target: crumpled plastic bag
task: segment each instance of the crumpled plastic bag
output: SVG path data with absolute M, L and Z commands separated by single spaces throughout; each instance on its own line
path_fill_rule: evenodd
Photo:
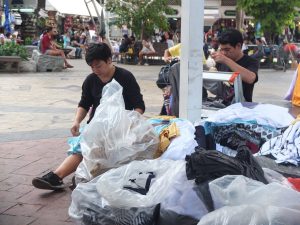
M 116 169 L 112 169 L 88 182 L 89 183 L 80 183 L 74 190 L 72 194 L 72 202 L 69 208 L 69 215 L 78 221 L 87 221 L 88 218 L 91 223 L 91 216 L 96 224 L 109 224 L 109 220 L 113 224 L 117 224 L 116 220 L 123 225 L 133 220 L 127 218 L 140 218 L 138 223 L 131 224 L 143 224 L 140 217 L 143 217 L 144 221 L 159 220 L 159 225 L 183 224 L 178 222 L 179 220 L 185 224 L 188 220 L 190 224 L 197 224 L 200 218 L 207 213 L 206 207 L 195 191 L 195 182 L 187 180 L 185 173 L 185 161 L 177 161 L 156 159 L 156 160 L 133 161 L 127 165 L 122 166 Z M 148 172 L 152 172 L 149 188 L 146 194 L 139 193 L 127 187 L 129 178 L 130 180 L 138 174 L 142 174 L 141 179 L 135 180 L 139 187 L 142 187 L 143 176 Z
M 210 189 L 216 210 L 202 217 L 198 225 L 268 225 L 275 225 L 284 224 L 295 225 L 299 224 L 300 212 L 300 193 L 276 182 L 265 185 L 262 183 L 242 176 L 226 175 L 209 183 Z
M 125 110 L 125 105 L 122 93 L 123 88 L 121 86 L 117 81 L 113 80 L 103 88 L 102 97 L 99 105 L 96 110 L 93 118 L 83 131 L 81 141 L 80 143 L 83 157 L 83 161 L 76 172 L 76 177 L 83 178 L 86 180 L 90 180 L 100 174 L 111 168 L 114 168 L 127 163 L 133 160 L 151 159 L 158 146 L 158 137 L 155 133 L 151 124 L 146 121 L 141 114 L 135 111 L 131 111 Z
M 176 178 L 183 176 L 185 173 L 185 161 L 178 161 L 155 159 L 157 160 L 151 160 L 135 161 L 123 166 L 109 171 L 101 175 L 97 183 L 96 188 L 100 195 L 108 201 L 111 206 L 120 208 L 139 207 L 149 207 L 161 203 L 167 196 L 172 187 L 176 182 Z M 125 189 L 124 186 L 137 173 L 142 173 L 151 172 L 156 176 L 151 181 L 150 187 L 146 195 L 141 194 L 131 190 Z
M 106 200 L 100 196 L 96 189 L 96 184 L 100 177 L 100 175 L 87 183 L 79 183 L 72 193 L 72 200 L 71 204 L 69 208 L 69 216 L 78 224 L 82 225 L 84 224 L 89 225 L 93 224 L 110 225 L 130 225 L 134 224 L 139 225 L 152 225 L 155 219 L 157 221 L 159 207 L 157 206 L 150 207 L 144 208 L 134 208 L 122 209 L 110 206 Z

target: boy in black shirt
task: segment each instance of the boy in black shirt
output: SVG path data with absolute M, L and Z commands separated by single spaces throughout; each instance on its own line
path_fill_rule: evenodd
M 134 110 L 142 114 L 144 113 L 145 107 L 143 98 L 140 92 L 140 88 L 133 75 L 127 70 L 117 67 L 112 64 L 112 56 L 110 48 L 104 43 L 90 45 L 86 55 L 86 61 L 89 66 L 91 66 L 93 73 L 87 76 L 82 86 L 82 95 L 77 110 L 73 126 L 71 128 L 71 132 L 73 136 L 80 136 L 79 130 L 80 124 L 88 113 L 90 108 L 92 107 L 91 113 L 88 122 L 93 118 L 96 109 L 100 102 L 103 87 L 114 79 L 123 87 L 123 96 L 125 104 L 125 108 L 128 110 Z M 32 180 L 33 186 L 40 189 L 57 190 L 64 188 L 64 185 L 62 179 L 75 171 L 82 160 L 82 156 L 80 151 L 72 152 L 54 172 L 50 172 L 42 177 L 37 177 Z
M 234 29 L 229 29 L 221 33 L 219 40 L 220 46 L 220 50 L 211 54 L 212 57 L 215 61 L 217 63 L 216 67 L 218 71 L 229 72 L 239 72 L 242 80 L 243 92 L 244 97 L 247 102 L 252 102 L 252 100 L 254 85 L 258 80 L 258 74 L 259 62 L 255 59 L 243 54 L 242 50 L 243 40 L 242 34 L 238 30 Z

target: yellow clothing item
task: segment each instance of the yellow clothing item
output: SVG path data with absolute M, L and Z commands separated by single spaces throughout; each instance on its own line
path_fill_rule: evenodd
M 181 51 L 181 44 L 178 44 L 168 49 L 172 57 L 180 57 Z
M 292 98 L 292 104 L 296 106 L 300 106 L 300 65 L 298 65 L 297 75 L 297 79 L 295 84 Z
M 174 57 L 180 57 L 181 53 L 181 44 L 182 43 L 178 44 L 168 49 L 171 56 Z M 204 54 L 203 55 L 202 61 L 203 59 L 203 64 L 206 64 L 206 60 Z
M 175 122 L 174 122 L 169 125 L 169 126 L 162 130 L 159 136 L 160 141 L 158 149 L 155 153 L 154 156 L 154 158 L 157 158 L 161 156 L 166 150 L 170 144 L 172 138 L 179 136 L 180 134 L 179 130 Z

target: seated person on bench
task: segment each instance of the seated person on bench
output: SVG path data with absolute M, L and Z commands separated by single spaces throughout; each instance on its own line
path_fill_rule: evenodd
M 42 54 L 44 54 L 54 56 L 59 56 L 63 57 L 65 65 L 65 68 L 73 68 L 73 66 L 69 64 L 67 60 L 63 50 L 59 49 L 57 49 L 57 46 L 52 41 L 54 34 L 54 29 L 51 27 L 47 29 L 47 32 L 43 37 L 41 41 L 41 48 Z
M 145 37 L 142 42 L 143 47 L 141 51 L 139 53 L 139 60 L 138 64 L 141 65 L 143 58 L 143 56 L 148 56 L 155 55 L 155 53 L 156 53 L 150 40 L 149 41 L 149 37 Z M 146 65 L 147 65 L 147 63 L 143 64 Z

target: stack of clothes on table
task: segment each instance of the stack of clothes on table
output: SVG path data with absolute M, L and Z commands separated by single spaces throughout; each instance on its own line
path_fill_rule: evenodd
M 300 122 L 294 120 L 287 110 L 277 106 L 265 104 L 243 104 L 237 103 L 219 111 L 196 127 L 188 121 L 184 119 L 169 117 L 158 117 L 139 122 L 152 126 L 159 142 L 152 158 L 133 158 L 129 161 L 110 166 L 109 170 L 97 176 L 87 183 L 79 183 L 72 194 L 72 202 L 68 212 L 71 217 L 82 224 L 103 225 L 110 224 L 129 225 L 203 225 L 218 224 L 226 225 L 237 224 L 242 225 L 255 224 L 299 224 L 300 208 L 299 180 L 296 175 L 299 170 L 299 142 Z M 288 178 L 273 170 L 260 166 L 265 163 L 261 158 L 271 160 L 278 165 L 291 168 L 288 174 L 296 176 Z M 281 168 L 273 167 L 279 172 Z

